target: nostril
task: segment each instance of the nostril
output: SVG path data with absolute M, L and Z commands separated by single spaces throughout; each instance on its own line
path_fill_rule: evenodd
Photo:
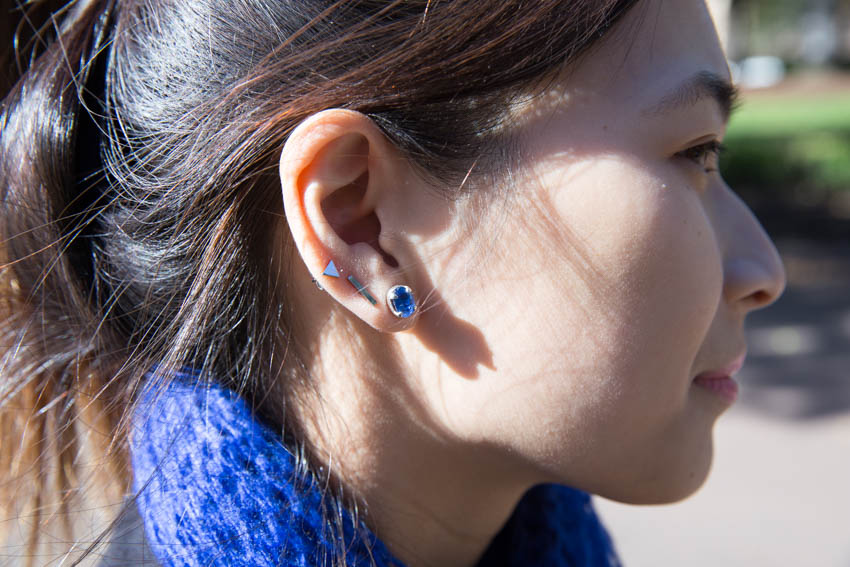
M 776 301 L 781 296 L 785 285 L 784 271 L 781 267 L 781 263 L 774 263 L 766 261 L 763 256 L 757 259 L 743 258 L 738 258 L 727 260 L 724 275 L 725 297 L 729 302 L 740 302 L 741 306 L 748 310 L 764 308 Z
M 785 288 L 785 281 L 784 270 L 780 268 L 779 272 L 773 277 L 771 277 L 768 284 L 754 291 L 751 295 L 751 299 L 755 309 L 767 307 L 777 301 L 783 295 Z
M 773 295 L 763 290 L 759 290 L 753 294 L 753 299 L 757 306 L 762 307 L 768 305 L 775 299 Z

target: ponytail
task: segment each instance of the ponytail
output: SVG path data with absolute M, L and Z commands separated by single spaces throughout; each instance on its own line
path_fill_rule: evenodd
M 110 2 L 71 4 L 57 36 L 6 98 L 0 119 L 0 338 L 0 511 L 5 529 L 17 523 L 31 526 L 26 542 L 6 542 L 26 545 L 29 558 L 51 550 L 36 546 L 38 533 L 56 534 L 60 541 L 73 540 L 72 512 L 78 491 L 95 479 L 80 476 L 89 467 L 98 472 L 99 492 L 105 495 L 123 488 L 112 486 L 124 459 L 119 448 L 109 447 L 117 405 L 108 386 L 108 377 L 115 372 L 107 353 L 120 352 L 120 339 L 97 330 L 103 318 L 95 300 L 98 290 L 93 286 L 91 241 L 95 234 L 98 210 L 103 201 L 97 136 L 99 58 L 108 23 Z M 107 461 L 85 462 L 95 455 L 107 455 Z

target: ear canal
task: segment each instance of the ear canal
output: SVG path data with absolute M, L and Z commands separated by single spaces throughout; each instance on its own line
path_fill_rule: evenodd
M 364 201 L 368 186 L 369 172 L 365 172 L 352 183 L 338 189 L 323 199 L 321 205 L 323 214 L 336 234 L 349 246 L 361 242 L 367 244 L 380 254 L 387 265 L 394 268 L 398 267 L 398 261 L 380 246 L 379 239 L 381 232 L 381 222 L 373 209 L 365 210 Z

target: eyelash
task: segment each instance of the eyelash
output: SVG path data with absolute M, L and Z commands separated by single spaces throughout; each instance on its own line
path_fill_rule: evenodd
M 714 172 L 718 170 L 717 164 L 720 156 L 726 149 L 719 140 L 711 140 L 711 141 L 696 145 L 686 149 L 676 154 L 677 157 L 681 157 L 687 159 L 704 168 L 706 173 Z M 713 164 L 709 161 L 714 157 Z

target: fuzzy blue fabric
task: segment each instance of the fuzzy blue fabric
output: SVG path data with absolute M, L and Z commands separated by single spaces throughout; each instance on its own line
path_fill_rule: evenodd
M 329 566 L 337 549 L 344 548 L 348 565 L 355 567 L 389 567 L 402 565 L 365 526 L 356 524 L 350 514 L 334 503 L 314 481 L 297 475 L 295 458 L 281 442 L 280 436 L 254 418 L 248 404 L 234 393 L 218 386 L 200 385 L 185 377 L 173 381 L 164 391 L 143 396 L 133 421 L 131 452 L 137 504 L 152 551 L 162 566 Z M 620 567 L 612 541 L 593 510 L 589 494 L 563 486 L 542 485 L 529 491 L 479 562 L 479 566 Z M 328 527 L 325 517 L 342 517 L 342 534 Z

